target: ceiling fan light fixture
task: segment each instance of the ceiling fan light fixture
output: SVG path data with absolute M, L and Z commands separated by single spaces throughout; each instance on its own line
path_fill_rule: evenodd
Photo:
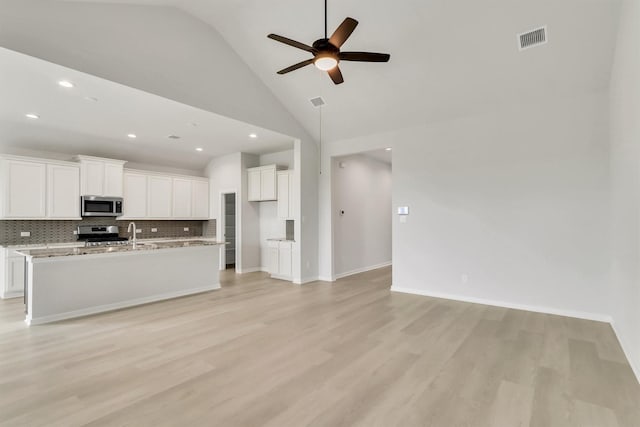
M 314 60 L 314 65 L 319 69 L 323 71 L 327 71 L 332 69 L 336 67 L 338 63 L 338 59 L 333 55 L 327 54 L 328 55 L 318 54 Z

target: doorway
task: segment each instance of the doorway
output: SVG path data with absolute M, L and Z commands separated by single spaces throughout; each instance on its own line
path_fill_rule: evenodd
M 221 203 L 221 230 L 226 244 L 224 249 L 221 253 L 220 268 L 222 270 L 236 270 L 237 262 L 237 255 L 236 251 L 237 247 L 237 228 L 236 205 L 236 192 L 231 193 L 223 193 Z
M 333 280 L 371 270 L 390 266 L 392 261 L 392 153 L 389 148 L 337 157 L 332 158 L 332 198 L 333 212 L 332 217 L 333 227 Z

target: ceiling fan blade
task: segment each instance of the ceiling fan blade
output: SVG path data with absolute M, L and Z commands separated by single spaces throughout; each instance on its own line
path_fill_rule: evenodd
M 389 54 L 378 53 L 364 52 L 341 52 L 339 55 L 339 59 L 345 61 L 375 62 L 388 62 L 390 58 Z
M 340 25 L 335 31 L 330 38 L 329 42 L 336 47 L 340 48 L 349 37 L 355 29 L 359 22 L 353 18 L 347 17 Z
M 314 53 L 316 52 L 316 49 L 303 43 L 281 36 L 274 34 L 270 34 L 266 37 L 280 42 L 309 52 Z
M 327 71 L 329 75 L 333 81 L 336 85 L 343 83 L 344 81 L 342 74 L 338 66 L 335 66 L 335 67 Z
M 306 60 L 283 69 L 277 72 L 279 74 L 285 74 L 303 67 L 309 65 L 313 63 L 314 59 L 312 58 L 313 59 Z

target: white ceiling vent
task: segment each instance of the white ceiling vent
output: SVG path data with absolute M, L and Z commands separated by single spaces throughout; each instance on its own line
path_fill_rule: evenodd
M 523 50 L 542 45 L 548 43 L 548 35 L 547 28 L 548 27 L 544 26 L 539 28 L 519 34 L 518 35 L 518 40 L 519 50 Z
M 319 96 L 317 97 L 311 98 L 310 101 L 313 106 L 317 108 L 322 106 L 325 105 L 325 102 L 323 98 Z

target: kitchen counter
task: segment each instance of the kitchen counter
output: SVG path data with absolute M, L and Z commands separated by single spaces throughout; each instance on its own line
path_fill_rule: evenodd
M 163 300 L 220 289 L 219 274 L 220 249 L 224 244 L 211 239 L 170 239 L 140 242 L 135 245 L 128 245 L 108 247 L 52 247 L 44 249 L 24 249 L 18 252 L 25 256 L 26 290 L 25 296 L 26 310 L 26 323 L 30 325 L 52 322 Z
M 13 250 L 20 250 L 49 249 L 64 248 L 85 247 L 85 241 L 73 241 L 71 242 L 36 243 L 13 245 L 4 245 L 3 248 Z M 216 241 L 216 237 L 210 237 L 195 236 L 191 237 L 176 237 L 156 238 L 138 239 L 138 243 L 172 242 L 201 241 Z
M 291 242 L 295 243 L 295 240 L 288 239 L 284 238 L 267 238 L 266 240 L 268 241 Z
M 118 253 L 143 251 L 200 246 L 209 246 L 224 245 L 224 242 L 218 242 L 211 240 L 198 239 L 172 240 L 163 240 L 145 241 L 134 244 L 131 243 L 126 245 L 114 246 L 90 247 L 79 246 L 67 247 L 29 248 L 17 250 L 16 252 L 34 259 L 60 257 L 90 255 Z

